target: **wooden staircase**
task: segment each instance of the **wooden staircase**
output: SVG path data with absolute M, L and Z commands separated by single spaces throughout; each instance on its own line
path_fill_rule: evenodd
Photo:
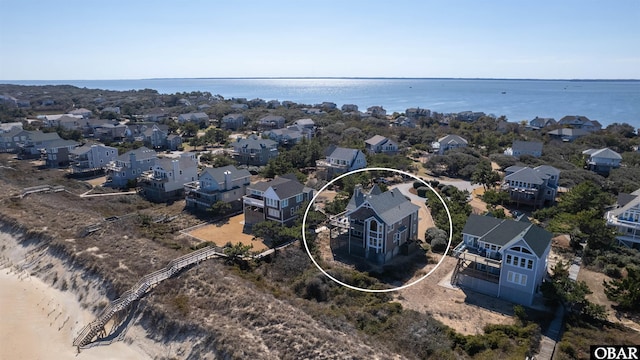
M 136 284 L 107 306 L 96 319 L 84 327 L 77 336 L 73 343 L 79 350 L 91 343 L 96 336 L 103 330 L 105 326 L 113 317 L 117 313 L 128 308 L 133 302 L 139 299 L 153 287 L 162 281 L 171 277 L 183 269 L 193 264 L 215 257 L 226 257 L 225 253 L 220 253 L 219 248 L 213 247 L 205 247 L 170 261 L 165 268 L 159 270 L 143 276 Z

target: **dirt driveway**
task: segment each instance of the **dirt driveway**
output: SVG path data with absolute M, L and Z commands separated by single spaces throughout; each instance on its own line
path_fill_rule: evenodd
M 229 242 L 233 244 L 240 243 L 253 246 L 252 251 L 260 252 L 269 248 L 259 239 L 250 234 L 243 233 L 244 223 L 244 215 L 241 214 L 236 216 L 232 217 L 227 220 L 197 228 L 188 232 L 188 234 L 203 241 L 209 241 L 214 243 L 218 246 L 223 246 Z
M 513 304 L 496 298 L 469 291 L 464 291 L 449 284 L 451 275 L 457 261 L 454 257 L 447 256 L 441 265 L 429 277 L 410 287 L 399 291 L 396 295 L 396 301 L 400 302 L 405 308 L 428 314 L 459 332 L 466 335 L 483 333 L 483 327 L 488 324 L 510 324 L 514 323 L 513 312 Z M 423 276 L 435 266 L 435 264 L 429 264 L 420 272 L 411 281 Z

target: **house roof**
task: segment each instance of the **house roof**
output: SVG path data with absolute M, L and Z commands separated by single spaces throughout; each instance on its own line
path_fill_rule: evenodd
M 227 166 L 215 168 L 211 167 L 206 167 L 201 175 L 201 176 L 207 173 L 216 181 L 220 183 L 225 180 L 225 172 L 230 172 L 233 180 L 242 179 L 240 178 L 250 177 L 251 175 L 249 171 L 245 169 L 238 169 L 232 165 Z
M 449 144 L 454 143 L 461 144 L 459 143 L 468 144 L 467 140 L 457 135 L 451 134 L 438 139 L 438 143 L 443 144 Z
M 339 160 L 344 160 L 350 162 L 355 158 L 360 151 L 361 150 L 355 149 L 338 147 L 334 147 L 330 152 L 327 156 L 327 157 Z
M 77 155 L 81 155 L 91 151 L 91 146 L 90 144 L 87 144 L 77 147 L 70 151 L 71 154 Z
M 567 115 L 560 119 L 559 123 L 564 125 L 565 124 L 581 124 L 586 122 L 590 122 L 590 121 L 586 116 L 576 115 Z
M 192 112 L 194 113 L 190 113 L 180 114 L 180 118 L 181 117 L 189 119 L 193 118 L 198 119 L 208 119 L 209 117 L 206 113 L 202 112 Z
M 515 140 L 512 145 L 512 149 L 515 151 L 516 150 L 530 152 L 541 152 L 543 148 L 543 144 L 542 142 L 532 141 L 523 141 Z
M 243 120 L 244 116 L 245 115 L 237 113 L 233 113 L 231 114 L 226 115 L 221 119 L 224 121 L 230 121 L 242 118 Z
M 392 224 L 397 222 L 409 215 L 419 210 L 418 206 L 414 204 L 408 199 L 396 188 L 382 193 L 376 184 L 367 194 L 358 189 L 356 189 L 347 207 L 349 214 L 356 214 L 364 203 L 368 203 L 371 209 L 373 209 L 386 224 Z
M 239 140 L 231 145 L 235 148 L 239 148 L 258 149 L 275 146 L 277 143 L 270 139 L 263 139 L 254 134 L 253 134 L 248 137 L 244 139 L 237 138 Z
M 49 141 L 53 140 L 60 139 L 59 135 L 56 132 L 44 133 L 40 131 L 36 130 L 37 131 L 28 131 L 28 139 L 33 142 L 45 141 Z
M 583 151 L 582 154 L 588 155 L 591 157 L 595 157 L 621 160 L 622 158 L 620 154 L 608 148 L 604 148 L 602 149 L 588 149 Z
M 150 149 L 143 146 L 137 149 L 131 150 L 119 156 L 118 156 L 117 160 L 124 161 L 128 161 L 130 160 L 130 156 L 131 154 L 135 154 L 136 158 L 136 160 L 141 160 L 148 159 L 157 158 L 157 154 L 156 151 Z
M 312 119 L 306 118 L 302 119 L 299 119 L 294 122 L 295 125 L 304 126 L 311 126 L 315 125 L 315 123 Z
M 610 212 L 617 216 L 632 208 L 640 205 L 640 189 L 639 189 L 630 194 L 626 194 L 622 199 L 619 196 L 618 201 L 619 207 Z M 627 202 L 623 204 L 619 201 Z
M 365 139 L 365 143 L 371 145 L 371 146 L 375 146 L 385 142 L 387 140 L 389 140 L 385 137 L 380 135 L 374 135 L 374 136 L 366 140 Z
M 295 179 L 295 175 L 291 174 L 287 174 L 268 181 L 259 182 L 248 187 L 265 193 L 271 187 L 281 200 L 303 193 L 311 191 L 311 188 L 306 187 Z
M 280 121 L 284 121 L 286 119 L 282 116 L 276 115 L 268 115 L 263 117 L 259 120 L 261 123 L 266 122 Z
M 548 132 L 549 135 L 560 136 L 566 136 L 575 137 L 584 136 L 589 134 L 587 131 L 580 129 L 565 128 L 561 128 L 561 129 L 552 130 Z
M 527 167 L 512 166 L 505 169 L 506 173 L 513 172 L 503 178 L 508 181 L 519 181 L 526 182 L 539 185 L 544 183 L 545 179 L 549 176 L 544 176 L 538 172 L 531 168 Z
M 46 144 L 46 148 L 49 149 L 60 148 L 79 145 L 80 143 L 77 142 L 73 140 L 55 139 Z
M 508 219 L 498 219 L 493 217 L 471 214 L 468 219 L 461 233 L 463 233 L 478 237 L 480 241 L 500 246 L 504 246 L 517 237 L 522 236 L 522 238 L 538 257 L 542 257 L 545 250 L 551 242 L 552 234 L 545 230 L 537 226 L 525 221 L 516 221 Z

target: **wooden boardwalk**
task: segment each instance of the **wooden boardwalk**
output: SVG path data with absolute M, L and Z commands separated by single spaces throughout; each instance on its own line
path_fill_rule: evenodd
M 144 276 L 130 289 L 123 293 L 121 297 L 109 304 L 100 314 L 95 320 L 84 327 L 77 336 L 73 343 L 79 350 L 85 347 L 89 344 L 103 331 L 106 324 L 119 312 L 128 308 L 133 302 L 137 300 L 160 282 L 171 277 L 183 269 L 189 266 L 211 258 L 226 257 L 217 247 L 205 247 L 170 261 L 165 268 L 159 270 Z

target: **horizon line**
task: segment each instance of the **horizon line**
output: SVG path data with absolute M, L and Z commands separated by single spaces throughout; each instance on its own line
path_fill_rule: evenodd
M 636 79 L 632 78 L 512 78 L 490 77 L 372 77 L 350 76 L 252 76 L 247 77 L 163 77 L 141 78 L 133 78 L 91 79 L 7 79 L 0 80 L 0 83 L 20 82 L 51 81 L 132 81 L 155 80 L 253 80 L 251 79 L 260 80 L 492 80 L 515 81 L 640 81 L 640 78 Z

